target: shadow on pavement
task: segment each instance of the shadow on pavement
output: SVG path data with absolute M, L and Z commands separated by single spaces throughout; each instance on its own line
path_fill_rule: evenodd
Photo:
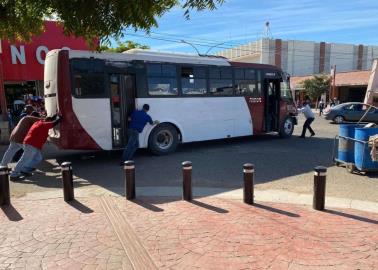
M 15 222 L 23 220 L 23 218 L 19 212 L 11 205 L 7 206 L 1 206 L 1 208 L 10 221 L 15 221 Z
M 162 212 L 165 210 L 163 209 L 158 207 L 153 204 L 148 202 L 144 200 L 135 199 L 130 201 L 131 202 L 132 202 L 148 210 L 155 212 Z
M 86 214 L 93 213 L 93 210 L 80 202 L 78 200 L 74 199 L 73 201 L 67 202 L 68 204 L 77 210 L 81 212 Z
M 188 201 L 195 205 L 206 209 L 212 211 L 219 213 L 223 213 L 222 214 L 230 212 L 228 210 L 211 205 L 207 204 L 206 203 L 195 200 Z
M 258 208 L 273 212 L 279 214 L 285 215 L 289 217 L 300 217 L 300 215 L 294 213 L 279 209 L 264 205 L 256 203 L 255 203 L 252 205 Z
M 355 215 L 333 210 L 325 209 L 324 212 L 331 214 L 340 216 L 352 219 L 359 221 L 370 223 L 378 225 L 378 220 L 373 220 L 368 218 Z

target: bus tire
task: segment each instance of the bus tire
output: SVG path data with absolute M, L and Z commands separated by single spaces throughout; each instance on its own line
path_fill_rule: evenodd
M 153 129 L 149 137 L 148 143 L 149 149 L 153 154 L 158 155 L 165 155 L 171 153 L 175 151 L 179 142 L 178 133 L 176 129 L 173 125 L 166 123 L 162 123 Z
M 287 138 L 291 136 L 294 130 L 294 123 L 292 117 L 288 116 L 282 122 L 280 126 L 279 132 L 279 136 L 282 138 Z

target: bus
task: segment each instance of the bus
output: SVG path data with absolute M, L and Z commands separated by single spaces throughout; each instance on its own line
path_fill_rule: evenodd
M 51 51 L 46 55 L 44 75 L 44 89 L 45 107 L 48 117 L 59 112 L 63 117 L 63 121 L 49 133 L 49 139 L 62 149 L 103 150 L 123 149 L 127 143 L 128 116 L 136 109 L 141 109 L 144 104 L 150 104 L 150 116 L 161 123 L 154 125 L 146 125 L 139 138 L 140 148 L 149 148 L 154 154 L 161 155 L 175 151 L 178 144 L 182 143 L 247 136 L 271 132 L 276 132 L 282 137 L 291 137 L 296 121 L 296 110 L 290 89 L 288 76 L 276 66 L 250 63 L 232 62 L 223 57 L 203 56 L 156 52 L 136 49 L 120 53 L 103 53 L 60 49 Z

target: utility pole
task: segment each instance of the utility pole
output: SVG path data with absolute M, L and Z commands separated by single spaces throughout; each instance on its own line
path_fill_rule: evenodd
M 336 72 L 336 65 L 334 65 L 333 68 L 333 75 L 332 86 L 333 98 L 336 97 L 336 90 L 335 86 Z

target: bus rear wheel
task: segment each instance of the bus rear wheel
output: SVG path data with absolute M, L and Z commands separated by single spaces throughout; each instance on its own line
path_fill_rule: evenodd
M 282 138 L 286 138 L 291 136 L 293 132 L 294 128 L 294 123 L 292 117 L 286 117 L 284 121 L 281 123 L 279 131 L 279 136 Z
M 175 127 L 170 124 L 164 123 L 159 125 L 153 129 L 149 137 L 149 148 L 152 153 L 156 155 L 163 155 L 171 153 L 175 151 L 179 142 L 178 135 L 178 133 Z

